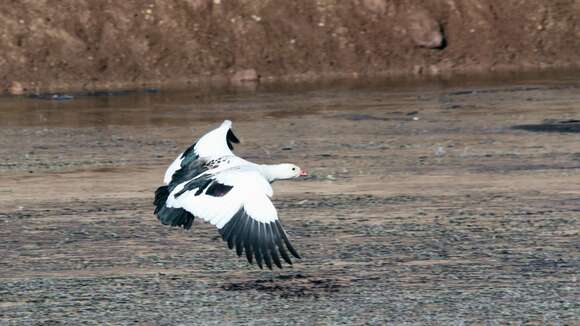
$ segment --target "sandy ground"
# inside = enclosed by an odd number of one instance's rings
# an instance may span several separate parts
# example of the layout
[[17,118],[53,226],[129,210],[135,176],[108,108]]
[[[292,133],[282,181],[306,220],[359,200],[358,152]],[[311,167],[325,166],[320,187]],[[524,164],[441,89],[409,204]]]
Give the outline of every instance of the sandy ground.
[[[404,87],[378,83],[328,85],[322,88],[264,89],[256,92],[207,90],[133,94],[115,97],[89,97],[63,102],[4,97],[0,102],[0,257],[0,325],[120,324],[159,325],[277,325],[396,324],[400,325],[529,324],[571,325],[579,323],[580,177],[580,83],[574,80],[531,80],[506,84],[475,83],[439,84]],[[152,214],[152,195],[168,162],[194,138],[226,117],[231,119],[242,142],[235,152],[257,162],[294,161],[311,172],[309,179],[275,183],[275,204],[294,244],[304,257],[292,267],[271,272],[249,265],[227,249],[212,226],[197,223],[191,232],[161,226]]]

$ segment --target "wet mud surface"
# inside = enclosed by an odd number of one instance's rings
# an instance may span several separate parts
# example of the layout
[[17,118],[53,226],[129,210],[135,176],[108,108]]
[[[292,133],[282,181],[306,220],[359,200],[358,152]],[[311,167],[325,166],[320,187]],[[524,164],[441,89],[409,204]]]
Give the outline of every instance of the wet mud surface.
[[[0,325],[120,324],[137,325],[204,325],[257,324],[268,325],[403,324],[407,325],[518,324],[574,325],[580,314],[578,277],[580,269],[580,142],[574,126],[580,117],[580,82],[529,80],[506,86],[437,84],[405,88],[379,85],[337,85],[321,89],[297,89],[226,92],[167,92],[110,97],[80,98],[63,102],[8,97],[0,101],[0,256]],[[153,194],[167,164],[198,135],[225,118],[231,118],[242,143],[236,147],[237,154],[257,162],[291,161],[309,170],[310,178],[274,184],[276,206],[290,237],[303,257],[292,267],[269,272],[247,264],[228,249],[212,226],[198,222],[190,232],[159,225],[152,213]],[[562,125],[573,128],[555,129],[547,126]]]

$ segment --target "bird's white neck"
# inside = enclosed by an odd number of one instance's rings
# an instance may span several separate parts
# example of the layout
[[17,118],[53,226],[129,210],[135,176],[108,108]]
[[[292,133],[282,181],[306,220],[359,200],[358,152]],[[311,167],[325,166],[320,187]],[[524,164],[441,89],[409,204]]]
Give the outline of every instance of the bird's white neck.
[[271,183],[277,180],[288,179],[292,178],[292,176],[287,176],[287,170],[284,166],[283,164],[279,164],[269,165],[264,164],[262,165],[258,165],[260,171],[265,178]]

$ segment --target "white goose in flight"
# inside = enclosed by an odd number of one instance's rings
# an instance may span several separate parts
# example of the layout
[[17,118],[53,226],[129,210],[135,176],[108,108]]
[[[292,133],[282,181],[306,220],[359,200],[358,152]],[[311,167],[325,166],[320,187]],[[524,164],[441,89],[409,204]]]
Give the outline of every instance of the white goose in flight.
[[261,165],[250,162],[234,155],[232,143],[240,143],[231,129],[233,123],[227,119],[217,128],[207,133],[177,157],[167,170],[164,177],[165,185],[158,188],[155,194],[155,213],[162,224],[191,229],[194,217],[198,217],[216,226],[230,249],[235,249],[239,257],[244,251],[249,263],[256,262],[261,269],[264,264],[272,270],[272,263],[282,269],[280,257],[289,264],[293,264],[287,251],[296,258],[301,257],[292,246],[278,218],[277,212],[271,201],[273,191],[270,184],[276,180],[296,178],[308,174],[294,164]]

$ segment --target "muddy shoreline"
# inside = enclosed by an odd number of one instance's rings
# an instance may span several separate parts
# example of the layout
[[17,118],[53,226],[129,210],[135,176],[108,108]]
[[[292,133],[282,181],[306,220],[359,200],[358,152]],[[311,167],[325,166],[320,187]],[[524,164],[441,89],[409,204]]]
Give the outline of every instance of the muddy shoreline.
[[[246,91],[201,92],[195,90],[79,98],[67,102],[18,97],[0,98],[0,146],[0,325],[90,324],[155,325],[165,324],[218,325],[265,324],[269,325],[486,324],[575,324],[580,314],[578,276],[579,269],[580,157],[578,110],[580,81],[565,78],[465,86],[440,83],[406,88],[380,84]],[[225,118],[231,119],[242,142],[236,149],[237,154],[257,162],[293,161],[310,170],[311,178],[274,184],[276,207],[294,245],[304,257],[292,267],[272,272],[259,270],[228,250],[213,226],[198,222],[190,232],[161,226],[152,213],[153,193],[168,163],[197,136]]]

